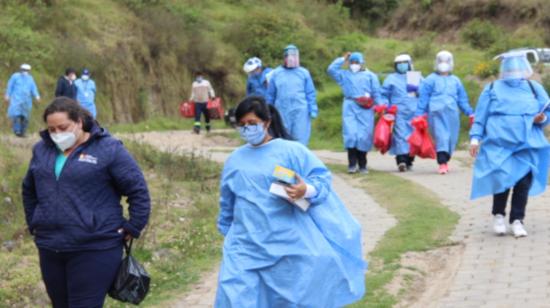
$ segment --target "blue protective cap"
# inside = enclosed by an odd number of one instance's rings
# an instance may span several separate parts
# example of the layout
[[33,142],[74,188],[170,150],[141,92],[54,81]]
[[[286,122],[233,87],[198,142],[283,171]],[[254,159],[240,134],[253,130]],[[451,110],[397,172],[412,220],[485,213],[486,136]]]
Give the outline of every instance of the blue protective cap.
[[88,69],[84,69],[82,73],[82,75],[90,75],[90,73]]
[[364,62],[364,59],[362,53],[358,52],[353,52],[350,56],[349,58],[349,62],[357,62],[361,64],[365,63]]

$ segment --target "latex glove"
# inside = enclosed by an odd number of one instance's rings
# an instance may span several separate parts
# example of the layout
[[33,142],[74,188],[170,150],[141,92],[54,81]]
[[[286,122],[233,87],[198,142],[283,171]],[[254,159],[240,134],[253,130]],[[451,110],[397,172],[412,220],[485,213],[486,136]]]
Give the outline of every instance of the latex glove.
[[10,98],[9,97],[7,94],[4,98],[4,100],[7,104],[8,103]]
[[312,119],[316,119],[318,117],[318,113],[317,111],[314,111],[310,112],[310,118]]
[[536,115],[534,119],[534,123],[539,124],[545,122],[547,118],[545,114],[544,113],[540,113]]
[[475,139],[472,139],[470,145],[470,147],[469,152],[471,156],[475,158],[477,155],[479,151],[479,140]]
[[390,114],[396,115],[395,114],[397,113],[398,109],[397,105],[392,105],[386,112]]
[[415,85],[409,84],[407,84],[406,89],[408,93],[413,92],[418,92],[419,87]]
[[469,127],[471,128],[473,124],[475,119],[474,115],[470,115],[469,118]]
[[40,102],[41,101],[41,97],[39,96],[38,96],[35,98],[36,102]]
[[374,111],[379,114],[381,114],[385,112],[387,108],[387,105],[383,104],[384,105],[377,105],[374,107]]
[[284,188],[290,198],[293,200],[298,200],[304,197],[306,193],[307,189],[307,185],[306,184],[300,176],[296,175],[296,177],[297,183]]

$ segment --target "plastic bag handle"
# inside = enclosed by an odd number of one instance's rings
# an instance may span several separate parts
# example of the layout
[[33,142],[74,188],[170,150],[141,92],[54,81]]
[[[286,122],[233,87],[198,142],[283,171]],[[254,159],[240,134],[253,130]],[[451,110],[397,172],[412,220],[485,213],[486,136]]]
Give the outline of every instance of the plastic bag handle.
[[133,242],[133,238],[131,238],[129,242],[129,243],[128,245],[128,241],[124,241],[124,246],[126,254],[128,257],[131,253],[131,251]]

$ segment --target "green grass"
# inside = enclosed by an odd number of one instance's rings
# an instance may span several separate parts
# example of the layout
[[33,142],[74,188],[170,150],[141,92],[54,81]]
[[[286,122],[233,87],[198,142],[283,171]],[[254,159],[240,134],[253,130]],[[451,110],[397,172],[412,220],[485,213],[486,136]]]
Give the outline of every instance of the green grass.
[[[367,177],[361,177],[358,186],[362,188],[392,215],[397,219],[398,223],[392,228],[387,231],[382,239],[368,256],[369,268],[366,278],[367,293],[361,302],[354,304],[349,307],[391,307],[400,301],[395,297],[385,290],[385,286],[394,278],[400,266],[400,258],[404,253],[412,251],[425,251],[451,244],[448,239],[459,219],[459,215],[451,211],[441,204],[440,200],[431,192],[417,184],[388,173],[371,170]],[[345,166],[335,165],[330,168],[339,173],[346,173]]]

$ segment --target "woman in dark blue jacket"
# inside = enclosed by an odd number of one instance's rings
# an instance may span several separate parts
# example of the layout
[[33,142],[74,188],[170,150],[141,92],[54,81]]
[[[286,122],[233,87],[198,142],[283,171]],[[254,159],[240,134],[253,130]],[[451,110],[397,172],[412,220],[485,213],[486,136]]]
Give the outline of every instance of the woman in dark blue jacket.
[[[46,289],[54,307],[101,307],[111,284],[115,277],[121,261],[123,240],[138,237],[147,223],[150,212],[150,199],[147,185],[141,170],[119,140],[114,138],[94,121],[91,115],[76,102],[66,97],[58,97],[46,109],[43,117],[48,129],[41,132],[42,139],[34,146],[32,159],[26,176],[23,182],[23,199],[27,224],[38,248],[42,274]],[[127,196],[129,205],[129,219],[124,219],[121,196]]]

